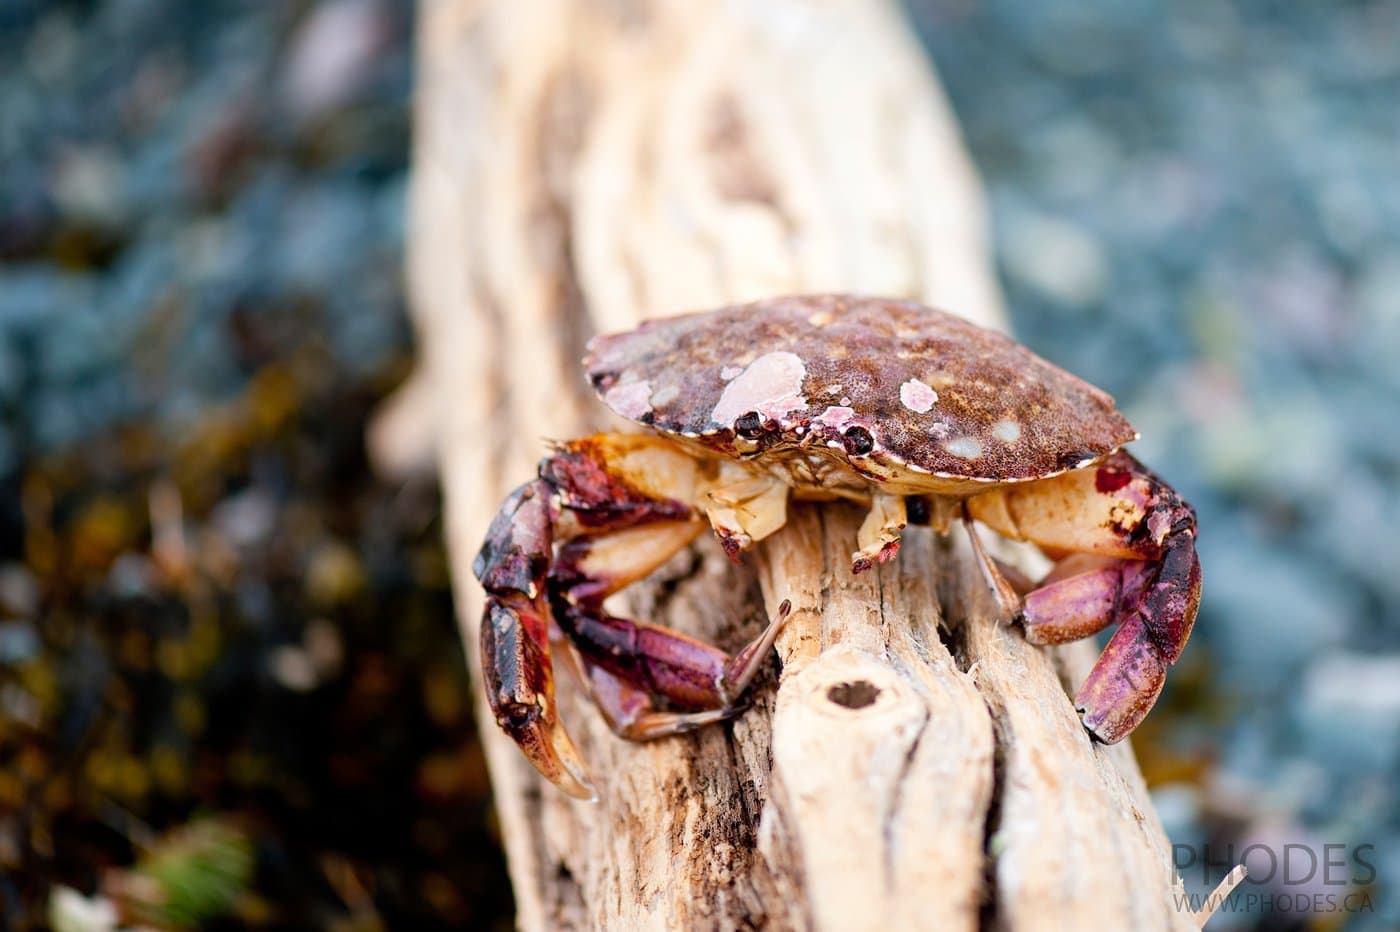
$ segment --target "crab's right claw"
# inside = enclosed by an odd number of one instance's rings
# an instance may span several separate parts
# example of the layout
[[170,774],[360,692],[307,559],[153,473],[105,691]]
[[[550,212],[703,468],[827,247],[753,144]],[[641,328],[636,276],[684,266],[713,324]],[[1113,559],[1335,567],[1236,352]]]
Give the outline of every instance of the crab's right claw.
[[1133,731],[1150,711],[1162,689],[1168,667],[1177,660],[1189,636],[1198,609],[1201,587],[1201,571],[1192,536],[1184,536],[1173,542],[1131,612],[1120,625],[1076,695],[1075,706],[1081,711],[1084,726],[1096,740],[1106,744],[1115,743]]
[[488,701],[498,725],[513,739],[537,770],[562,790],[577,799],[596,800],[598,796],[585,771],[574,744],[558,719],[554,696],[553,670],[548,647],[547,621],[534,605],[522,598],[502,599],[493,597],[488,600],[481,627],[481,646]]
[[1175,491],[1127,453],[1119,450],[1090,469],[1076,470],[1027,486],[993,490],[967,502],[971,516],[1008,535],[1074,554],[1023,601],[1020,617],[1030,643],[1058,643],[1086,637],[1116,622],[1120,625],[1075,697],[1085,727],[1096,740],[1110,745],[1127,736],[1146,716],[1163,688],[1167,668],[1177,661],[1191,633],[1200,600],[1201,568],[1195,547],[1196,521],[1194,511]]

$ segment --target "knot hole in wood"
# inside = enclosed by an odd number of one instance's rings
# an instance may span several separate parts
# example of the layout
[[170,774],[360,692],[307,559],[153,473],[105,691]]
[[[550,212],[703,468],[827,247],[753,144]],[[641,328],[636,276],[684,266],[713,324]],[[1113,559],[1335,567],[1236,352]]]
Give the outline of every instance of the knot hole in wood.
[[830,687],[827,693],[828,700],[847,709],[858,710],[872,705],[880,696],[880,689],[864,679],[851,682],[844,682],[836,684]]

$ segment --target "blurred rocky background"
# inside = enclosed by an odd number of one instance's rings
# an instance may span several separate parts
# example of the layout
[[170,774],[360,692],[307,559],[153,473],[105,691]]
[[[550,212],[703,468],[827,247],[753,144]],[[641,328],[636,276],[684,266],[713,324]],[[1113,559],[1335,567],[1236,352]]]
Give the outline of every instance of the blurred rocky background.
[[[405,0],[244,1],[6,0],[0,9],[0,928],[101,928],[118,919],[182,927],[509,927],[511,910],[448,592],[435,488],[426,482],[387,485],[368,472],[362,438],[367,412],[405,375],[411,351],[400,278],[413,5]],[[1400,202],[1400,4],[1196,0],[1038,3],[1027,0],[908,0],[990,191],[1002,275],[1019,335],[1036,350],[1114,392],[1145,436],[1137,449],[1199,507],[1207,591],[1195,639],[1136,746],[1193,890],[1206,889],[1252,843],[1253,894],[1273,893],[1273,905],[1224,913],[1211,929],[1400,928],[1400,690]],[[1257,853],[1344,844],[1351,884],[1289,883]],[[1370,911],[1299,908],[1299,894],[1368,893]]]
[[0,928],[99,928],[111,918],[174,927],[371,928],[509,927],[510,893],[489,815],[489,787],[474,736],[466,672],[451,609],[435,489],[427,482],[386,486],[368,472],[362,434],[370,407],[404,376],[410,351],[401,286],[404,184],[409,137],[412,4],[379,0],[273,3],[135,0],[59,3],[0,3],[0,619]]
[[[1291,3],[1266,0],[1110,0],[1040,3],[1029,0],[909,0],[991,196],[1000,269],[1018,336],[1042,354],[1113,392],[1144,436],[1134,449],[1197,506],[1206,589],[1193,641],[1135,745],[1182,860],[1188,887],[1203,889],[1201,859],[1209,842],[1211,883],[1225,874],[1227,853],[1262,844],[1247,860],[1255,879],[1241,893],[1294,898],[1291,909],[1227,911],[1210,929],[1400,929],[1400,614],[1400,3]],[[1308,846],[1321,861],[1326,844],[1345,845],[1348,866],[1331,874],[1362,882],[1325,886],[1320,863],[1310,883],[1283,883],[1283,847]],[[1369,892],[1372,912],[1297,909],[1298,894]],[[1293,880],[1308,874],[1307,853],[1294,849]],[[1349,859],[1362,845],[1376,876]]]

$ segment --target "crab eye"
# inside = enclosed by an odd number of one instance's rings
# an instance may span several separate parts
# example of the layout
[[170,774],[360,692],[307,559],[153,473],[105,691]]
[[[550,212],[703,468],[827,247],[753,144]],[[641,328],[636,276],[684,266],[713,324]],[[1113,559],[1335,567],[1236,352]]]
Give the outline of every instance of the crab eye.
[[756,439],[763,434],[763,423],[758,413],[754,411],[750,411],[741,415],[734,423],[734,428],[737,434],[748,439]]
[[845,431],[843,437],[844,445],[847,452],[853,455],[864,455],[870,453],[874,447],[874,438],[868,430],[859,426],[854,426]]
[[1070,451],[1064,453],[1059,456],[1059,465],[1063,468],[1070,469],[1074,469],[1093,461],[1098,456],[1090,451]]

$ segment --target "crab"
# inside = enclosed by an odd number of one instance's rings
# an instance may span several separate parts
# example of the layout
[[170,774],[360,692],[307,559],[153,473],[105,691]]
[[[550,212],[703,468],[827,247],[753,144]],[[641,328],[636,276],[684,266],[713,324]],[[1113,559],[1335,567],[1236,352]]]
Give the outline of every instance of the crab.
[[[634,330],[592,339],[583,366],[605,406],[649,431],[600,434],[555,444],[532,479],[510,493],[491,524],[473,567],[487,594],[480,643],[488,702],[497,722],[542,774],[573,797],[595,797],[579,755],[556,713],[551,641],[562,642],[606,723],[623,738],[649,741],[735,717],[791,608],[785,601],[763,632],[734,655],[661,626],[612,616],[604,599],[654,570],[711,527],[731,560],[784,526],[789,501],[853,501],[868,509],[850,561],[854,574],[895,558],[906,524],[927,524],[942,534],[963,526],[998,617],[1039,645],[1069,642],[1118,625],[1073,701],[1091,738],[1117,743],[1145,718],[1187,641],[1196,615],[1201,585],[1194,511],[1165,483],[1120,447],[1139,436],[1107,395],[1004,336],[913,302],[840,295],[805,294],[646,322]],[[991,556],[973,522],[1009,538],[1033,543],[1058,563],[1035,585]]]

